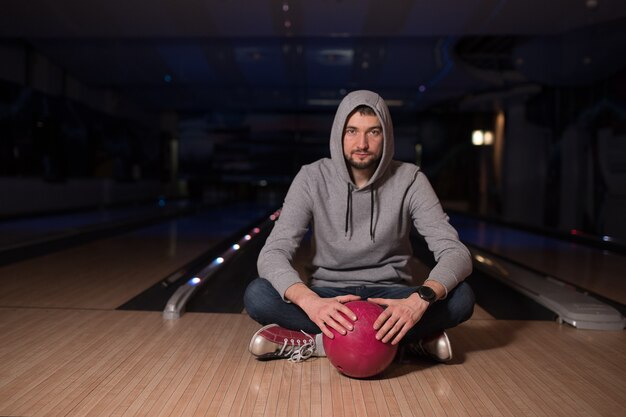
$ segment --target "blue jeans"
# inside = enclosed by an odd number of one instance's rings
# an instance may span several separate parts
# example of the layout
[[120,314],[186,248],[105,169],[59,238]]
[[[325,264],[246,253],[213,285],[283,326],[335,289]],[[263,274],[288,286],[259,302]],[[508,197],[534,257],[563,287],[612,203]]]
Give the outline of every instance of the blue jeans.
[[[244,304],[247,312],[251,318],[263,325],[275,323],[283,327],[295,330],[302,330],[310,334],[316,334],[321,332],[318,326],[312,322],[303,310],[295,304],[285,302],[269,282],[263,278],[257,278],[249,284],[244,295]],[[474,295],[468,283],[462,282],[443,299],[434,303],[428,308],[420,321],[406,334],[402,342],[414,342],[445,329],[454,327],[470,318],[473,312],[474,302]],[[381,298],[398,299],[405,298],[415,291],[415,287],[383,286],[359,286],[342,288],[320,287],[310,288],[321,297],[329,298],[341,295],[352,294],[357,295],[364,299],[377,297]]]

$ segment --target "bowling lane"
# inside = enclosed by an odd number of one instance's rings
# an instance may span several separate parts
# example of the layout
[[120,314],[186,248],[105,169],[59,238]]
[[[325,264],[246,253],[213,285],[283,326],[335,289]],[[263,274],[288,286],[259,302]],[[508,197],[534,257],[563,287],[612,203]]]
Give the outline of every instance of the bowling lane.
[[0,267],[0,306],[7,307],[74,308],[93,309],[113,309],[140,293],[229,236],[270,212],[270,206],[240,203],[209,210],[196,215],[175,219],[111,238],[103,239],[50,254]]
[[26,246],[30,244],[62,238],[109,225],[124,222],[130,222],[158,216],[165,216],[189,207],[190,203],[184,200],[169,202],[160,199],[153,204],[121,207],[49,215],[6,220],[0,221],[0,251],[12,248]]
[[622,254],[568,241],[487,222],[458,214],[450,214],[450,223],[458,230],[461,240],[468,244],[510,260],[604,298],[626,305],[626,286],[622,283],[626,273],[626,257]]

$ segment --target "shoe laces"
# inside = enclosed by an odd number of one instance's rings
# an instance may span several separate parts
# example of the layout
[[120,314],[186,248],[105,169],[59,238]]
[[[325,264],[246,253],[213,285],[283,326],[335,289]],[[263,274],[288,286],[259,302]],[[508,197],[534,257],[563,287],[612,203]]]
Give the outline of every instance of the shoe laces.
[[407,346],[408,351],[415,355],[420,356],[430,356],[428,352],[426,351],[422,345],[422,341],[420,341],[416,343],[409,343]]
[[302,333],[308,337],[308,340],[304,342],[299,339],[297,340],[285,338],[282,346],[277,356],[287,357],[290,362],[301,362],[311,357],[315,351],[316,347],[315,339],[307,333],[301,330]]

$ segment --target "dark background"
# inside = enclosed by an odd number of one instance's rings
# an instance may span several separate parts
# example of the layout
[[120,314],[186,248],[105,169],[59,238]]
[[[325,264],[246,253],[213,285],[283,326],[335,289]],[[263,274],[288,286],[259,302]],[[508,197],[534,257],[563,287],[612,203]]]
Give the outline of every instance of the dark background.
[[[428,175],[446,208],[536,228],[622,240],[626,238],[626,83],[626,2],[618,0],[433,1],[285,0],[125,1],[61,1],[33,0],[6,4],[0,14],[0,218],[154,201],[165,198],[187,197],[205,202],[252,199],[281,203],[284,191],[301,165],[328,155],[328,137],[336,105],[347,92],[358,89],[375,90],[387,100],[395,123],[397,159],[418,163]],[[473,130],[492,130],[495,142],[489,146],[472,146]]]

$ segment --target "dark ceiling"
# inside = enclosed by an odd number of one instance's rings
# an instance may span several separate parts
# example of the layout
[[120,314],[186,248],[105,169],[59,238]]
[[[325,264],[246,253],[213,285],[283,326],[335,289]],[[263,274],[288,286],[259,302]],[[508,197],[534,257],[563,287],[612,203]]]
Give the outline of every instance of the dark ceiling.
[[572,85],[595,82],[624,69],[626,60],[626,0],[451,0],[435,1],[413,0],[202,0],[157,1],[141,0],[118,2],[99,0],[29,0],[5,5],[0,16],[0,38],[5,43],[26,43],[86,85],[119,92],[147,110],[199,113],[217,110],[242,110],[284,112],[332,108],[347,91],[364,87],[380,92],[396,110],[412,111],[451,101],[459,103],[477,102],[481,96],[524,94],[536,85]]

